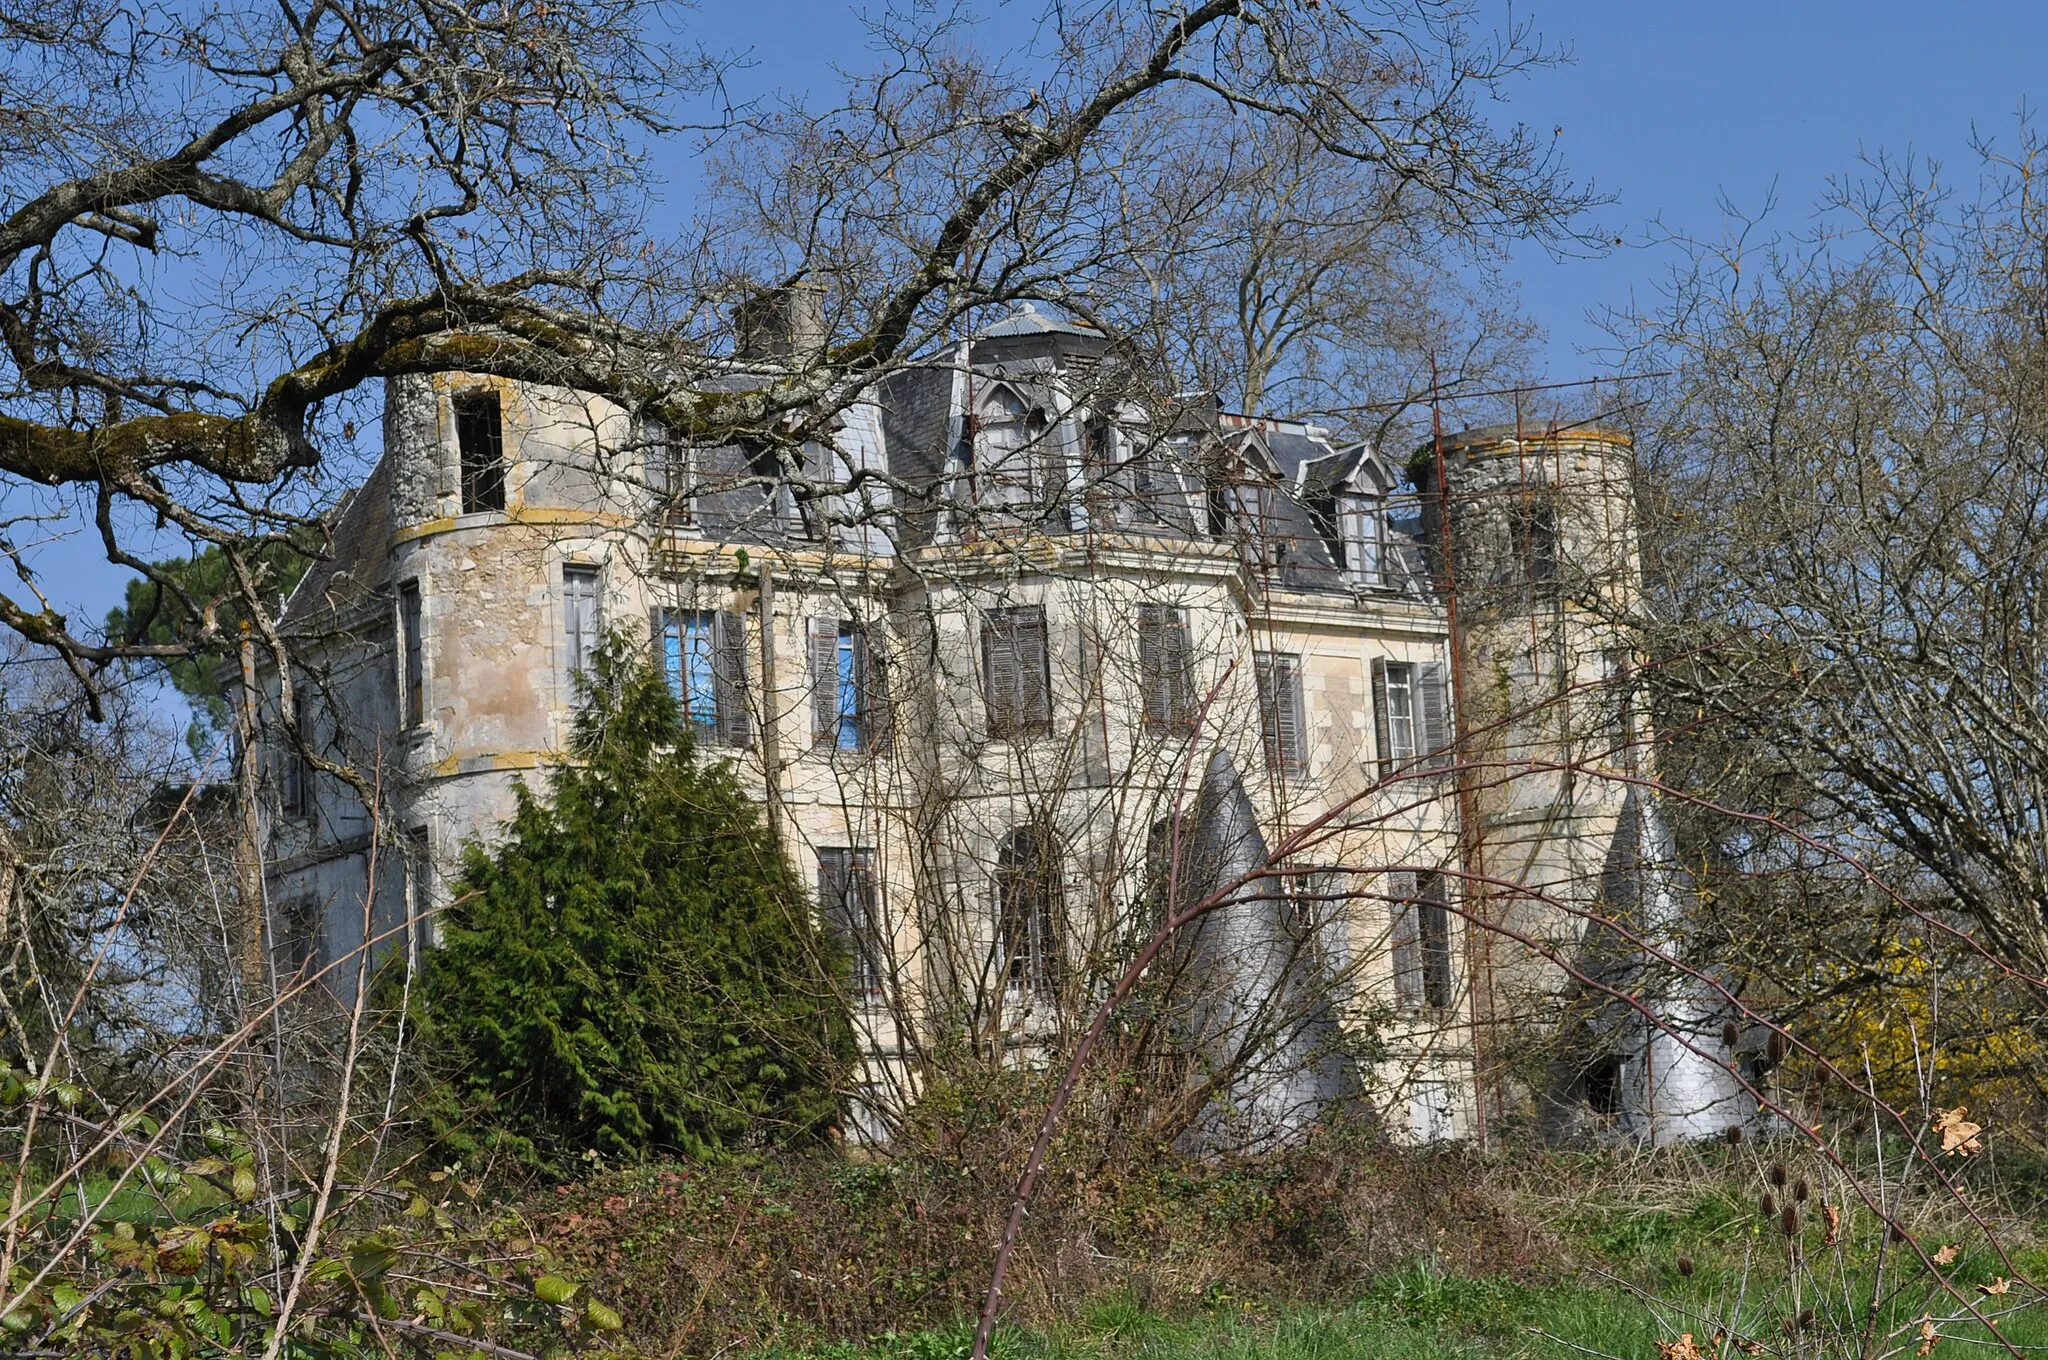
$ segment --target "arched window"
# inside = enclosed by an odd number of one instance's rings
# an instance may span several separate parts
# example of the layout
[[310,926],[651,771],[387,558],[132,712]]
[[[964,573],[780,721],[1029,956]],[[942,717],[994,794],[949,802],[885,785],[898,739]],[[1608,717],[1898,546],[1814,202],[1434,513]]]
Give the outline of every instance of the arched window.
[[1058,985],[1062,956],[1060,894],[1058,862],[1046,836],[1032,828],[1018,828],[1005,837],[999,846],[995,871],[998,965],[1005,986],[1033,996],[1049,996]]

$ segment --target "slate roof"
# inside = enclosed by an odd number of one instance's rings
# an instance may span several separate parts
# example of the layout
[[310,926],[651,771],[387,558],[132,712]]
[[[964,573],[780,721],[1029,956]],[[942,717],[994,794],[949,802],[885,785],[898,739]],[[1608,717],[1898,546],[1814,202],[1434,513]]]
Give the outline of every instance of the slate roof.
[[331,550],[328,558],[314,562],[289,598],[281,623],[286,632],[300,634],[337,626],[383,593],[390,584],[389,564],[391,457],[387,452],[359,488],[348,494],[330,517]]

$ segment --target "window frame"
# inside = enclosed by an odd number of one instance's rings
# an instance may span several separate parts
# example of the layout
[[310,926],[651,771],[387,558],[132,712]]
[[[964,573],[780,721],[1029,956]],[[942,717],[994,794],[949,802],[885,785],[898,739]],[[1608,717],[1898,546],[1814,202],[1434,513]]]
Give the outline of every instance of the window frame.
[[1063,978],[1065,963],[1058,853],[1049,835],[1034,826],[1015,827],[999,841],[992,884],[995,910],[994,964],[1006,997],[1023,1000],[1047,1000],[1055,996]]
[[1194,646],[1188,610],[1178,606],[1141,602],[1137,621],[1142,725],[1150,731],[1191,732],[1197,724],[1199,708],[1193,677]]
[[1405,1012],[1443,1012],[1456,1002],[1447,874],[1436,871],[1404,871],[1389,875],[1390,943],[1389,950],[1396,1009]]
[[[565,673],[572,681],[578,674],[588,672],[596,652],[602,641],[604,581],[603,568],[595,563],[565,562],[561,569],[562,629]],[[588,617],[578,619],[586,604]]]
[[424,618],[424,590],[420,578],[413,578],[399,583],[397,601],[399,640],[399,683],[400,725],[402,729],[418,728],[425,723],[427,683]]
[[806,666],[811,692],[812,748],[826,751],[864,753],[880,749],[888,740],[888,710],[884,671],[874,651],[869,630],[860,620],[817,617],[808,620]]
[[[680,706],[681,716],[698,740],[742,750],[753,747],[752,714],[747,708],[746,637],[743,617],[733,612],[710,609],[656,606],[651,610],[650,627],[656,663]],[[693,691],[691,679],[696,668],[683,665],[688,658],[701,658],[702,668],[698,676],[709,688],[702,696]],[[689,646],[692,635],[701,639],[701,649]]]
[[496,388],[469,388],[450,393],[450,410],[457,448],[461,514],[504,512],[507,505],[507,463],[505,455],[503,396]]
[[[1051,735],[1053,710],[1050,670],[1051,651],[1047,611],[1041,603],[990,609],[983,614],[980,637],[981,683],[985,725],[990,740],[1023,741]],[[998,696],[998,657],[1003,647],[1009,648],[1011,682],[1008,694]],[[1025,655],[1021,643],[1030,639],[1036,647],[1036,657]]]
[[820,918],[826,929],[848,946],[851,955],[850,992],[857,998],[876,998],[884,995],[883,943],[873,849],[869,847],[817,847],[817,883]]
[[[1259,700],[1262,742],[1269,768],[1287,776],[1304,777],[1310,772],[1310,736],[1304,679],[1304,656],[1300,653],[1255,650],[1253,654],[1256,686]],[[1291,744],[1287,725],[1283,721],[1283,709],[1291,705],[1293,718]]]

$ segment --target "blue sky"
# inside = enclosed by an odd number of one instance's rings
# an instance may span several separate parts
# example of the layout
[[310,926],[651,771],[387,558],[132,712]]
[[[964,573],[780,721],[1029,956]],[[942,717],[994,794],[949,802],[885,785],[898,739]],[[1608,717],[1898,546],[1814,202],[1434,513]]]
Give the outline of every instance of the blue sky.
[[[1632,245],[1599,258],[1556,261],[1533,249],[1516,256],[1525,309],[1549,332],[1543,359],[1550,379],[1576,378],[1600,371],[1598,359],[1583,352],[1601,340],[1587,313],[1649,293],[1671,262],[1666,251],[1638,246],[1652,218],[1697,236],[1719,233],[1719,196],[1754,210],[1775,185],[1780,206],[1771,221],[1792,230],[1809,221],[1811,203],[1829,176],[1852,172],[1863,152],[1913,150],[1946,160],[1959,180],[1973,182],[1972,128],[2010,142],[2018,109],[2037,97],[2040,54],[2048,45],[2048,3],[1756,3],[1555,3],[1517,6],[1550,40],[1571,47],[1577,64],[1523,81],[1500,113],[1541,128],[1562,125],[1564,155],[1577,173],[1619,197],[1600,219]],[[755,63],[737,83],[749,95],[778,89],[830,95],[833,63],[860,67],[862,33],[844,0],[705,0],[689,19],[690,35],[714,48],[751,52]],[[121,576],[75,539],[42,560],[52,600],[94,618],[118,597]],[[1014,26],[1039,6],[1030,0],[999,12],[993,27]],[[664,167],[671,193],[687,192],[687,166]]]

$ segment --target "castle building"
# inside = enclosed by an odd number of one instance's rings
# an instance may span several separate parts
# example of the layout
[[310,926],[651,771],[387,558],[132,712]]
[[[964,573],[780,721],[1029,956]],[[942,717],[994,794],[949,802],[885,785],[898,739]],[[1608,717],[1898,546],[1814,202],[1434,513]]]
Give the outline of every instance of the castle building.
[[[273,741],[264,760],[263,853],[274,957],[283,973],[370,946],[381,958],[427,949],[462,845],[490,841],[525,783],[565,756],[582,669],[607,633],[643,641],[670,679],[704,758],[733,761],[853,958],[846,986],[868,1058],[849,1109],[856,1132],[881,1137],[946,1037],[1025,1058],[1059,1043],[1172,895],[1204,772],[1225,756],[1283,873],[1267,893],[1342,1030],[1373,1035],[1364,1086],[1392,1132],[1418,1142],[1478,1135],[1508,1104],[1474,1077],[1490,1024],[1557,982],[1526,949],[1508,958],[1472,914],[1568,937],[1625,812],[1597,770],[1632,759],[1631,714],[1597,684],[1628,667],[1626,640],[1584,593],[1636,589],[1627,440],[1609,432],[1462,435],[1409,470],[1316,426],[1142,395],[1099,333],[1029,308],[875,383],[823,439],[795,449],[686,446],[617,404],[574,391],[453,372],[388,380],[382,461],[333,517],[333,551],[300,584],[284,615],[302,732],[376,781],[380,812]],[[1457,577],[1484,588],[1458,619]]]

